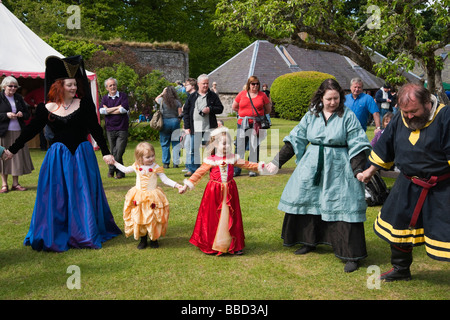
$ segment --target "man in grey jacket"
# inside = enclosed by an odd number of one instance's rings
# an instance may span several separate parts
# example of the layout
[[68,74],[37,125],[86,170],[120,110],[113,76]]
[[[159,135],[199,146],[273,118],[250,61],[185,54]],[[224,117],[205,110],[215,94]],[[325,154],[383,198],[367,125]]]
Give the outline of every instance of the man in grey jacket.
[[209,85],[209,79],[207,74],[201,74],[197,80],[198,90],[190,95],[184,107],[184,113],[183,117],[185,130],[187,135],[190,135],[191,143],[188,157],[186,165],[188,171],[185,175],[186,177],[191,176],[200,165],[201,164],[200,149],[201,144],[205,144],[209,139],[209,131],[218,127],[216,115],[222,113],[224,108],[217,94],[210,90]]

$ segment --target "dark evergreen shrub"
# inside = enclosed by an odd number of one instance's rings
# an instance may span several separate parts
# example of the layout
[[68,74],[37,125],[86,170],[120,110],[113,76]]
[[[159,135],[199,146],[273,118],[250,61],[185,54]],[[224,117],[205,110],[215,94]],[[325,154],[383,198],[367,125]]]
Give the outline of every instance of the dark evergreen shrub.
[[299,121],[306,112],[308,111],[311,98],[324,80],[331,78],[335,79],[332,75],[324,73],[312,71],[300,71],[302,72],[289,73],[276,78],[271,87],[271,96],[274,106],[276,112],[280,118],[290,120],[295,120]]

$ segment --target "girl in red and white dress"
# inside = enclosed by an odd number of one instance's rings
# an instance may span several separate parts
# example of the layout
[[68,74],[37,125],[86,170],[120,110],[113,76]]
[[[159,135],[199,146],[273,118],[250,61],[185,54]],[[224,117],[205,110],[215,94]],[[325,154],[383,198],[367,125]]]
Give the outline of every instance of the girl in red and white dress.
[[188,186],[191,190],[200,181],[203,176],[209,173],[210,180],[207,184],[200,205],[193,233],[190,239],[190,243],[196,246],[204,253],[220,255],[224,253],[237,254],[242,254],[245,245],[243,224],[238,192],[237,186],[233,178],[234,166],[249,170],[263,172],[264,163],[255,163],[239,159],[239,157],[231,152],[232,139],[226,127],[219,127],[211,132],[211,139],[206,151],[208,156],[205,158],[202,164],[189,179],[185,181],[184,191]]
[[155,151],[153,146],[146,142],[141,142],[136,146],[135,153],[135,162],[132,166],[126,167],[115,161],[116,168],[124,173],[136,172],[136,185],[129,190],[126,195],[123,212],[123,217],[125,225],[125,235],[128,237],[133,234],[136,240],[141,240],[137,248],[142,250],[148,246],[147,235],[150,239],[150,247],[155,248],[159,247],[158,239],[166,234],[169,216],[169,203],[166,196],[161,188],[157,186],[157,177],[159,177],[164,184],[182,191],[184,187],[170,179],[164,173],[164,169],[155,163]]

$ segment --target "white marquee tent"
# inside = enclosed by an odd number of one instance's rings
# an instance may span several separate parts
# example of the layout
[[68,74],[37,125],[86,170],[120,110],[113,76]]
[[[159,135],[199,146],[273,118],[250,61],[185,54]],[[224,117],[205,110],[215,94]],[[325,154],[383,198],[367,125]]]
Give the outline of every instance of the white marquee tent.
[[[65,57],[58,52],[44,41],[32,31],[15,16],[0,1],[0,25],[1,35],[0,66],[0,77],[7,76],[13,76],[18,79],[20,84],[20,78],[29,79],[44,79],[45,75],[45,61],[47,57],[52,55],[60,57]],[[98,107],[98,91],[96,74],[88,71],[87,72],[94,101]]]

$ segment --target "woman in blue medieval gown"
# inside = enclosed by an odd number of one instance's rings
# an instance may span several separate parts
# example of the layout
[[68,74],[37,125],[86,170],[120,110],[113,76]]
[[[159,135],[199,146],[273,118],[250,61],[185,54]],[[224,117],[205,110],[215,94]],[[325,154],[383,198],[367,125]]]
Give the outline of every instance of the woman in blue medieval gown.
[[24,245],[29,245],[35,250],[62,252],[72,248],[101,248],[104,242],[122,233],[114,220],[105,195],[94,149],[87,137],[90,133],[101,149],[104,161],[108,163],[115,161],[110,153],[95,111],[83,62],[80,56],[61,59],[53,56],[46,59],[46,68],[45,87],[47,99],[45,104],[40,104],[37,108],[36,116],[8,150],[13,155],[48,124],[54,135],[54,142],[47,152],[40,170],[35,205],[28,233],[24,241]]

